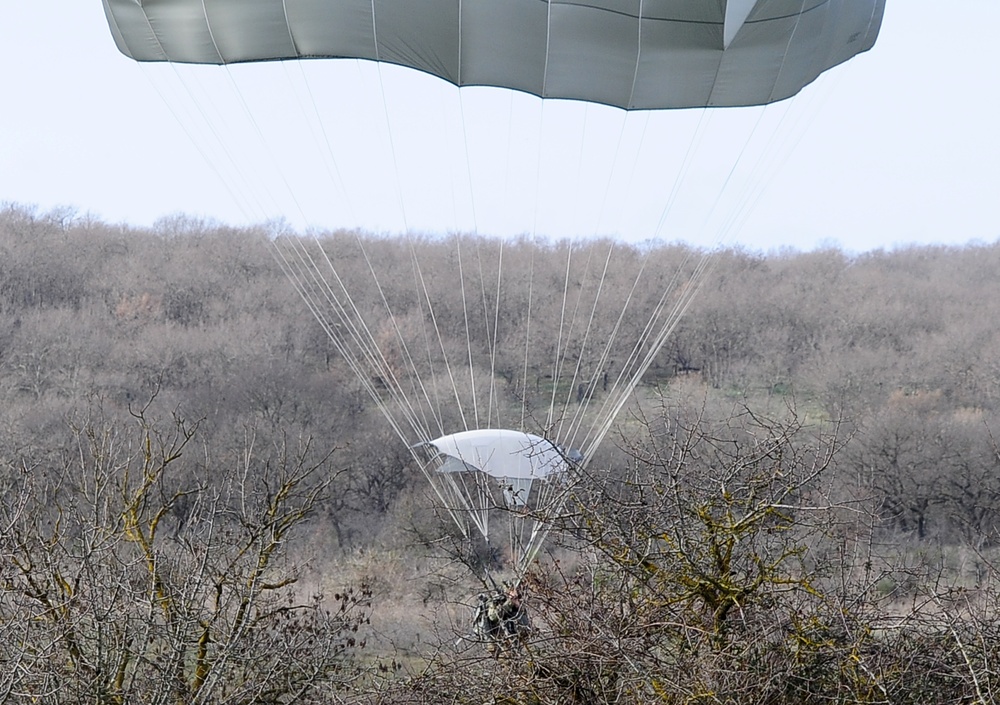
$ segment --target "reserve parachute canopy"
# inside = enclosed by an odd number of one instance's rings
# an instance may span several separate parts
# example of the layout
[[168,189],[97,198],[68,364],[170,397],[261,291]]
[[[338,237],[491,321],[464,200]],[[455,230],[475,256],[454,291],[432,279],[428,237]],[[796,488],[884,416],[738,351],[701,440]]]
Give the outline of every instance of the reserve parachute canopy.
[[498,429],[481,429],[447,435],[430,442],[446,459],[437,471],[444,473],[467,472],[480,472],[497,480],[510,506],[525,506],[529,499],[532,483],[536,480],[544,480],[551,475],[566,470],[567,463],[562,454],[551,442],[534,435],[517,431]]
[[565,479],[571,464],[583,457],[575,451],[565,451],[548,440],[529,433],[504,429],[477,429],[447,435],[431,440],[426,444],[431,453],[431,480],[447,507],[469,518],[486,541],[491,539],[490,514],[498,507],[506,510],[508,545],[517,569],[523,570],[536,554],[545,535],[545,525],[538,521],[539,511],[559,502],[560,479]]
[[306,58],[353,58],[387,62],[427,72],[459,86],[474,85],[510,88],[543,97],[589,101],[630,109],[650,109],[763,105],[793,96],[823,72],[874,46],[886,0],[144,0],[103,0],[106,13],[119,50],[135,60],[215,64]]

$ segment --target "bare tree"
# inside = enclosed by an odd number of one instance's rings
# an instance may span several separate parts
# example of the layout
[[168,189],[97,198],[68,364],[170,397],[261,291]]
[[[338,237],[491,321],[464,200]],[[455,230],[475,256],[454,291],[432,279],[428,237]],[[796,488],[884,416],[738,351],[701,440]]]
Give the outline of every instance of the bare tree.
[[[178,417],[166,429],[152,424],[148,406],[134,412],[129,428],[91,417],[74,426],[75,445],[58,468],[26,467],[10,475],[19,478],[17,491],[5,495],[2,530],[3,580],[0,589],[1,662],[0,702],[213,703],[326,702],[353,677],[352,655],[364,644],[357,632],[367,618],[367,596],[363,587],[332,596],[305,593],[296,587],[301,572],[290,560],[290,545],[330,486],[329,457],[316,458],[307,445],[258,449],[250,432],[240,456],[218,460],[196,442],[197,427]],[[177,470],[188,453],[197,457],[191,474]]]

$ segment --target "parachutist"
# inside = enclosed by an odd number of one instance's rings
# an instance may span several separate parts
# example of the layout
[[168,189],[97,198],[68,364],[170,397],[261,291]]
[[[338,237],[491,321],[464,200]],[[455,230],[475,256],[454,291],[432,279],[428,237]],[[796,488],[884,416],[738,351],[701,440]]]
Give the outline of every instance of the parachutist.
[[491,594],[483,593],[478,594],[473,617],[473,633],[485,644],[488,651],[495,657],[517,644],[519,640],[524,639],[530,629],[530,624],[520,588],[516,582],[506,580],[502,586]]

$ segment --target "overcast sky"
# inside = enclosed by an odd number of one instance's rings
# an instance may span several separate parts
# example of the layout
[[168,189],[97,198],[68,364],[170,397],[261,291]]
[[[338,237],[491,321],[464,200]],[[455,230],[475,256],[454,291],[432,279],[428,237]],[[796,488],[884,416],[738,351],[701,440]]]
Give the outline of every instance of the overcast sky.
[[793,100],[763,109],[630,113],[598,106],[536,99],[493,89],[458,89],[411,71],[352,61],[317,61],[218,68],[136,64],[116,52],[99,0],[34,0],[4,3],[0,15],[0,60],[4,77],[0,117],[0,201],[49,209],[65,206],[114,222],[149,225],[164,216],[180,212],[236,225],[276,221],[299,230],[358,226],[378,232],[474,230],[486,234],[535,233],[552,237],[610,235],[636,241],[652,238],[741,245],[762,250],[788,245],[804,249],[833,243],[854,252],[909,243],[995,241],[1000,235],[1000,56],[1000,0],[890,0],[876,48],[829,72]]

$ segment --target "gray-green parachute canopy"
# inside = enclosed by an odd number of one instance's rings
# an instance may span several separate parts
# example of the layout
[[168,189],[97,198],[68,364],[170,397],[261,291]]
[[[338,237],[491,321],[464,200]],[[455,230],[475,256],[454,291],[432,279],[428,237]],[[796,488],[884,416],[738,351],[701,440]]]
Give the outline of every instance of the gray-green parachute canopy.
[[119,50],[135,60],[217,64],[303,58],[353,58],[388,62],[424,71],[461,86],[476,85],[509,88],[548,98],[579,99],[630,109],[650,109],[760,105],[791,97],[825,71],[874,46],[886,0],[102,0]]

